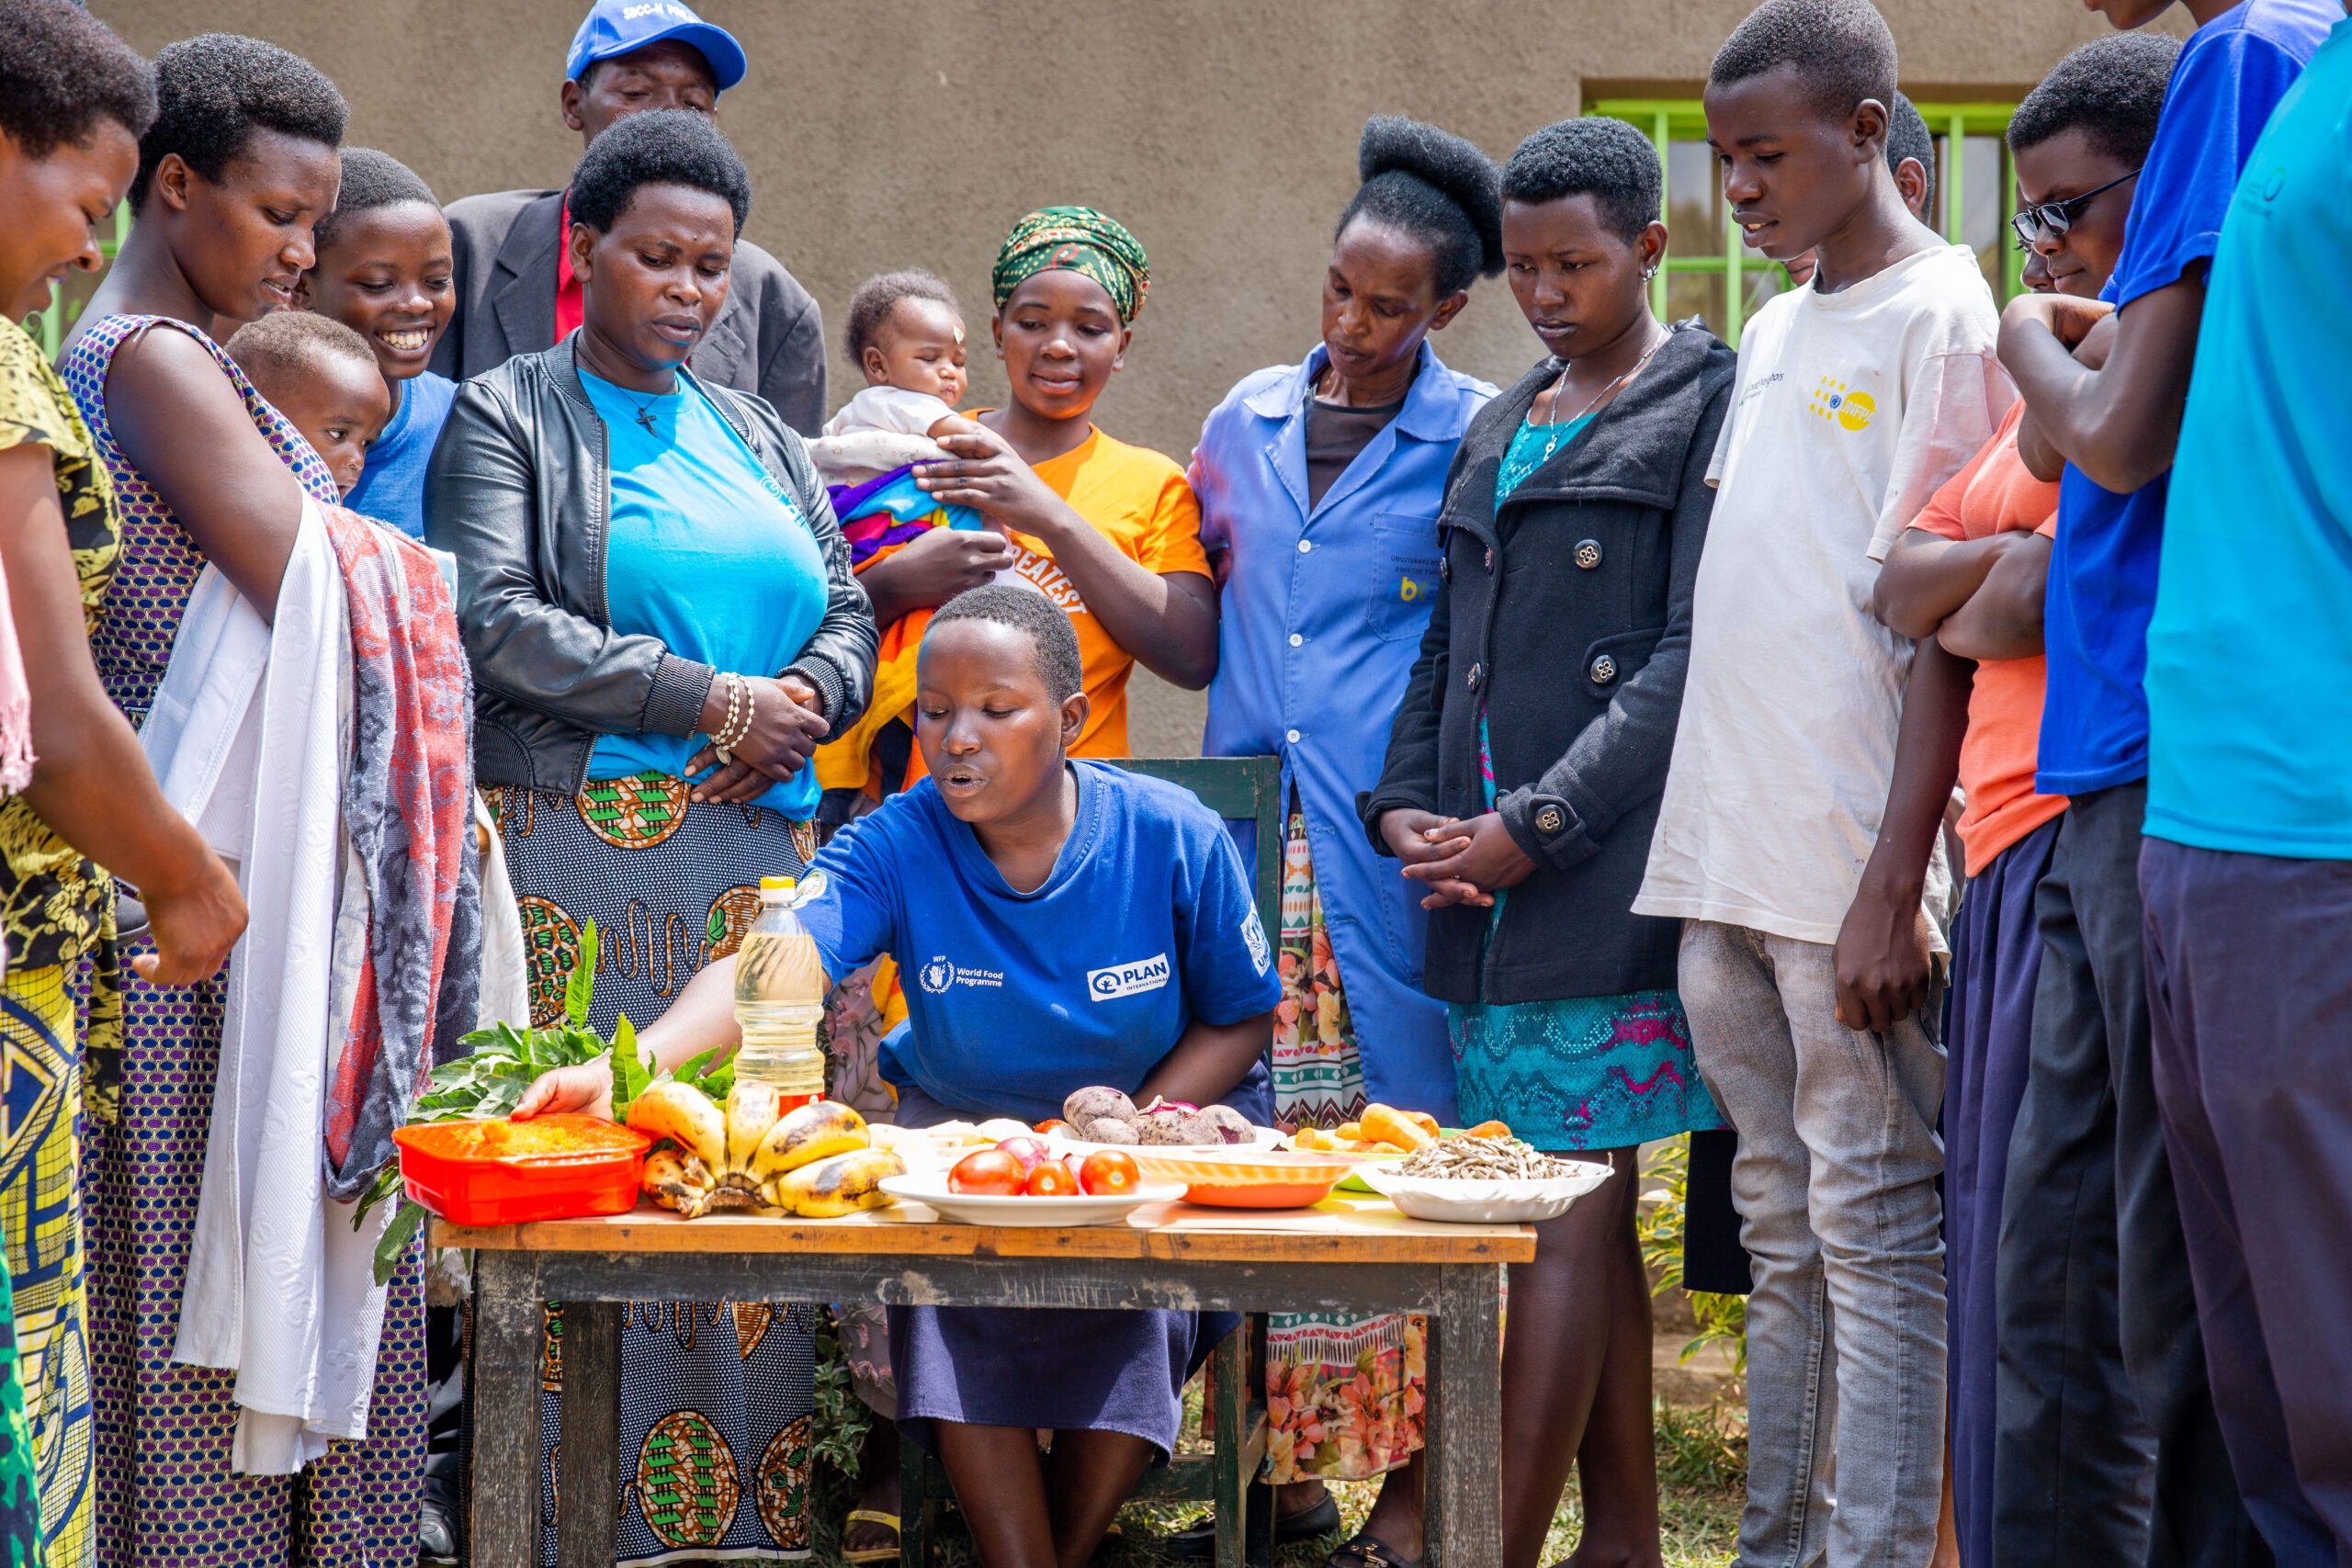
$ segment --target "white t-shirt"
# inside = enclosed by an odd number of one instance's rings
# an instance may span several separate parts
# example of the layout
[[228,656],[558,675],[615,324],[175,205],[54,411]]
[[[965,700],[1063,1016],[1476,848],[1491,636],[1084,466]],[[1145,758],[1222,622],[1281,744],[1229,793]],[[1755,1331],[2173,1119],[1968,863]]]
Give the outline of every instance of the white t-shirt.
[[[1995,354],[1998,312],[1972,251],[1954,245],[1923,252],[1835,295],[1796,289],[1771,299],[1747,325],[1739,355],[1737,393],[1709,470],[1719,490],[1696,582],[1690,659],[1673,758],[1636,914],[1724,922],[1825,945],[1835,942],[1883,822],[1913,646],[1876,622],[1869,608],[1880,560],[1929,497],[1986,442],[2016,395]],[[1939,840],[1925,899],[1938,952],[1951,886]]]
[[864,387],[823,427],[820,434],[829,438],[854,432],[871,431],[922,437],[939,421],[955,415],[956,411],[936,396],[885,385]]

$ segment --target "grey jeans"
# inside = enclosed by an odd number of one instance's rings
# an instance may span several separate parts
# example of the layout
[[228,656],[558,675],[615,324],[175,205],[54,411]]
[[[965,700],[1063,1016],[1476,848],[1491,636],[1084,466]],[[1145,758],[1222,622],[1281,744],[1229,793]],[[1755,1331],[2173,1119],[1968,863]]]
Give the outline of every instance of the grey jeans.
[[1733,1190],[1755,1276],[1747,1311],[1749,1431],[1747,1498],[1739,1532],[1741,1568],[1924,1568],[1933,1552],[1941,1487],[1945,1408],[1945,1306],[1938,1179],[1943,1163],[1937,1122],[1947,1063],[1939,1037],[1941,991],[1891,1033],[1871,1034],[1837,1022],[1831,948],[1736,926],[1690,922],[1679,950],[1679,987],[1702,1078],[1739,1135]]

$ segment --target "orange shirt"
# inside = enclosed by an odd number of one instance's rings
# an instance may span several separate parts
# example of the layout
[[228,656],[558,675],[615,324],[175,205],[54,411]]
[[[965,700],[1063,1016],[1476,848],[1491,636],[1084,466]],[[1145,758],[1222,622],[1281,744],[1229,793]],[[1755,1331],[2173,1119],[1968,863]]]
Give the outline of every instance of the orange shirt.
[[[2064,810],[2065,797],[2036,794],[2033,787],[2044,695],[2045,659],[2038,657],[1978,663],[1960,759],[1960,780],[1967,800],[1958,829],[1972,877],[2027,834]],[[2034,479],[2017,452],[2016,435],[2026,407],[2019,400],[1984,446],[1931,498],[1911,525],[1948,539],[1965,540],[2012,531],[2054,532],[2059,485]]]
[[[1182,466],[1161,453],[1116,441],[1095,428],[1078,448],[1035,467],[1037,476],[1124,554],[1155,575],[1189,571],[1209,576],[1208,561],[1199,539],[1200,511]],[[1134,660],[1092,615],[1040,539],[1015,533],[1013,570],[1046,592],[1069,615],[1078,637],[1091,713],[1070,753],[1081,757],[1113,758],[1130,756],[1125,691]]]

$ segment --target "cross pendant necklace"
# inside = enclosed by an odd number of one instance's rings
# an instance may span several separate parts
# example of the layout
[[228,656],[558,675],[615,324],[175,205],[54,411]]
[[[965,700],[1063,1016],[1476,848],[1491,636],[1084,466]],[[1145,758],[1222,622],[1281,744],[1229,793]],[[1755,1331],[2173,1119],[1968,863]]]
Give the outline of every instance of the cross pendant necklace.
[[650,434],[659,434],[651,407],[651,401],[639,405],[633,420]]

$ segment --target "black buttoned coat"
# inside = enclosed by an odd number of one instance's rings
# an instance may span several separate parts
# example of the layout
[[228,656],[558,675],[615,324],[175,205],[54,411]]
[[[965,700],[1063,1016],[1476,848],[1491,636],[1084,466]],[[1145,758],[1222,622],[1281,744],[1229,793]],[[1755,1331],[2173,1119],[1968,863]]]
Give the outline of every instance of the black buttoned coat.
[[1382,854],[1381,816],[1405,807],[1465,818],[1484,812],[1479,716],[1487,716],[1499,815],[1538,870],[1510,894],[1491,939],[1485,908],[1441,909],[1430,922],[1424,987],[1441,1000],[1510,1003],[1673,987],[1679,922],[1633,916],[1675,738],[1688,660],[1694,581],[1714,495],[1704,477],[1733,392],[1735,353],[1694,321],[1678,325],[1646,367],[1591,422],[1496,506],[1497,474],[1536,396],[1561,374],[1558,359],[1546,359],[1475,418],[1454,458],[1439,522],[1442,588],[1392,731],[1380,784],[1358,802],[1367,830]]

